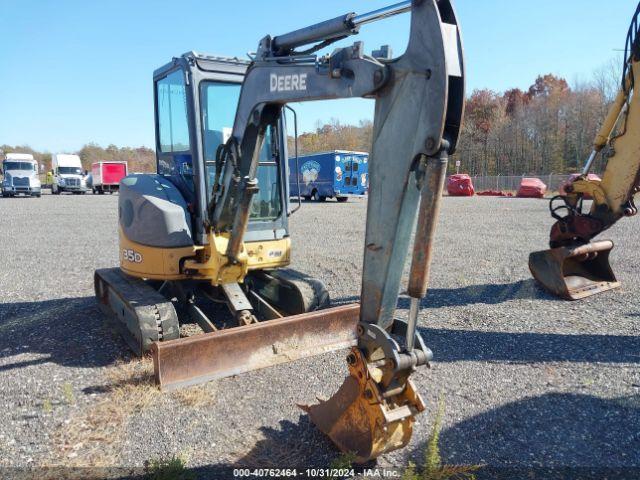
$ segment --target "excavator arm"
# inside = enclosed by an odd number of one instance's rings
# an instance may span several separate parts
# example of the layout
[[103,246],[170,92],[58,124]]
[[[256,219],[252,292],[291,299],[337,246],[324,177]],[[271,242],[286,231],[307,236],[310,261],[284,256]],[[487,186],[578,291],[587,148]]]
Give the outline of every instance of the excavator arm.
[[[431,355],[416,328],[420,300],[426,295],[433,239],[448,157],[454,152],[459,135],[464,106],[464,70],[461,38],[452,4],[449,0],[415,0],[397,4],[366,15],[349,14],[286,35],[262,38],[244,79],[231,139],[218,151],[217,163],[221,166],[209,209],[209,222],[214,231],[230,233],[226,255],[230,262],[241,262],[251,196],[260,188],[255,179],[259,152],[267,127],[275,122],[286,103],[357,97],[371,98],[376,101],[372,149],[369,162],[369,195],[357,345],[348,356],[350,375],[334,398],[315,406],[305,407],[314,422],[344,451],[355,452],[360,462],[405,445],[410,439],[414,415],[425,408],[409,377],[417,367],[428,365]],[[356,33],[361,24],[411,10],[411,30],[407,51],[397,59],[380,59],[364,55],[362,42],[335,51],[329,56],[318,58],[311,52],[335,40]],[[408,322],[398,319],[396,313],[401,278],[414,225],[416,230],[408,291],[411,302]],[[303,53],[295,49],[315,42],[321,42]]]
[[[567,189],[567,195],[551,199],[551,212],[556,221],[551,230],[550,239],[551,250],[531,253],[529,265],[534,277],[546,288],[553,293],[568,299],[578,299],[619,286],[607,259],[614,243],[610,241],[591,242],[593,238],[609,228],[622,218],[638,214],[633,197],[640,189],[640,97],[635,94],[635,79],[640,78],[640,44],[638,18],[640,14],[640,5],[638,5],[627,35],[623,76],[620,89],[594,141],[594,147],[581,174]],[[602,180],[590,179],[589,174],[597,155],[603,151],[608,160]],[[588,212],[583,211],[583,198],[592,197],[593,202]]]

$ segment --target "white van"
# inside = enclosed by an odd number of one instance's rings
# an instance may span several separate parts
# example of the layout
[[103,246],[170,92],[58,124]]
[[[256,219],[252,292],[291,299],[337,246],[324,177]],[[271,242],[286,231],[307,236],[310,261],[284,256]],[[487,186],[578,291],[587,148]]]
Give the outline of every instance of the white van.
[[52,188],[52,194],[60,194],[64,192],[71,192],[75,194],[84,194],[87,190],[85,173],[82,168],[81,160],[78,155],[62,154],[52,154],[52,169],[53,173]]
[[2,185],[2,197],[12,197],[21,194],[28,196],[41,197],[41,184],[38,175],[38,165],[31,154],[7,153],[2,164],[2,172],[3,176]]

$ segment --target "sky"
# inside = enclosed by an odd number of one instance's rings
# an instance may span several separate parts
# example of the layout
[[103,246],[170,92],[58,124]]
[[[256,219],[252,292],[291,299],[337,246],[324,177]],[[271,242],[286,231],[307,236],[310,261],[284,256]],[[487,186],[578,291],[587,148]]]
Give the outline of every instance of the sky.
[[[320,2],[293,0],[237,0],[229,3],[216,0],[101,0],[0,0],[0,144],[25,145],[51,152],[72,152],[89,142],[127,146],[154,146],[152,71],[178,55],[191,50],[227,56],[245,57],[264,35],[284,33],[352,11],[362,14],[398,0],[324,0]],[[457,0],[456,5],[465,47],[467,91],[486,87],[500,92],[512,87],[528,88],[539,74],[553,73],[573,82],[589,79],[593,71],[620,54],[637,0],[490,0]],[[300,132],[313,130],[318,121],[327,122],[335,118],[346,124],[373,117],[373,102],[367,99],[308,103],[297,106]],[[342,42],[364,41],[366,53],[386,43],[392,47],[396,56],[403,52],[408,38],[409,14],[362,27],[361,33]]]

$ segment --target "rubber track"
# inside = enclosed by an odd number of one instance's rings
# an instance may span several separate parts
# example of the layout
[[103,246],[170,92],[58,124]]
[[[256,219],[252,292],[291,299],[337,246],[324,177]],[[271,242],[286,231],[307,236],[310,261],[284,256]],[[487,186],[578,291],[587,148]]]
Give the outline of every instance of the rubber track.
[[128,345],[137,355],[141,355],[149,350],[153,341],[168,340],[179,338],[179,327],[178,318],[173,304],[157,291],[140,279],[128,276],[118,268],[95,270],[95,282],[96,296],[101,309],[110,319],[114,321]]
[[299,314],[318,310],[326,308],[330,306],[330,296],[324,284],[319,280],[308,276],[295,270],[283,268],[274,271],[264,272],[283,284],[288,285],[294,288],[298,291],[304,304],[304,310],[300,312],[290,312],[293,314]]

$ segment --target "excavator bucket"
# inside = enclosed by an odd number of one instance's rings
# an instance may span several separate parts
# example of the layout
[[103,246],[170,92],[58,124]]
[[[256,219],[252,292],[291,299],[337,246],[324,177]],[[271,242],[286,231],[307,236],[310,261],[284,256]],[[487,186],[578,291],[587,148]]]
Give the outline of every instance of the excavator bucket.
[[242,373],[350,347],[357,343],[357,327],[359,316],[359,304],[350,304],[252,324],[180,339],[153,343],[151,349],[153,358],[156,382],[164,391],[201,383]]
[[570,300],[577,300],[618,287],[620,284],[616,279],[609,263],[609,255],[614,245],[612,241],[604,240],[574,247],[562,247],[531,253],[529,259],[529,268],[535,279],[548,291],[562,298]]
[[413,383],[407,379],[406,387],[392,396],[383,396],[376,381],[381,375],[379,369],[367,365],[358,348],[353,348],[347,359],[350,373],[338,391],[328,400],[312,406],[300,405],[302,409],[308,413],[312,422],[338,446],[341,451],[355,453],[355,463],[364,463],[383,454],[406,446],[411,438],[415,415],[425,409],[425,404],[415,389]]

